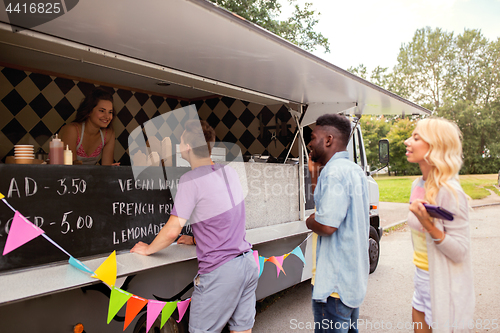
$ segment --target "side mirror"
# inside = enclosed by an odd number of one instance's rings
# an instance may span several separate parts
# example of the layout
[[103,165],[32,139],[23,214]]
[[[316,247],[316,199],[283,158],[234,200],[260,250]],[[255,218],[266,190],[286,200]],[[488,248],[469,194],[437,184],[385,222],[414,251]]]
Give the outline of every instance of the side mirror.
[[389,162],[389,141],[386,139],[383,139],[379,140],[379,162],[383,165],[387,165]]

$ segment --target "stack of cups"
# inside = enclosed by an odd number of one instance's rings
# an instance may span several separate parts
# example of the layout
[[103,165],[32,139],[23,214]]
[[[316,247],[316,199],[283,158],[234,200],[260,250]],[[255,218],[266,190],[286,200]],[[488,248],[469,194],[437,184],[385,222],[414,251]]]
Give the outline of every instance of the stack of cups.
[[15,163],[18,164],[32,164],[34,159],[34,146],[32,145],[15,145],[14,148],[14,153]]

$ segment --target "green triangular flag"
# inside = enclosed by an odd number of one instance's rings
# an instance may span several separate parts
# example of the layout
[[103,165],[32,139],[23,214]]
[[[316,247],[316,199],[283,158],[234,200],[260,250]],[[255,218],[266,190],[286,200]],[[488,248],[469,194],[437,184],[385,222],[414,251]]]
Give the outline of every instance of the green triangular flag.
[[114,317],[132,295],[132,294],[129,293],[113,286],[111,290],[108,313],[107,324],[109,324]]
[[170,317],[174,311],[177,307],[178,300],[173,302],[167,302],[163,309],[162,308],[161,323],[160,329],[161,329]]

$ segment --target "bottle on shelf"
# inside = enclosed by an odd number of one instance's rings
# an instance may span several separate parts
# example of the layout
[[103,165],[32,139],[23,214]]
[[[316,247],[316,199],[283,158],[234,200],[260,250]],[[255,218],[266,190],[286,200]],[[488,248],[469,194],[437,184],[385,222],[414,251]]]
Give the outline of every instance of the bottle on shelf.
[[50,147],[49,156],[50,164],[57,165],[62,165],[64,162],[64,144],[61,139],[58,138],[58,134],[57,133],[50,143]]
[[73,152],[69,149],[69,145],[67,145],[65,150],[64,151],[64,165],[72,165],[73,163]]

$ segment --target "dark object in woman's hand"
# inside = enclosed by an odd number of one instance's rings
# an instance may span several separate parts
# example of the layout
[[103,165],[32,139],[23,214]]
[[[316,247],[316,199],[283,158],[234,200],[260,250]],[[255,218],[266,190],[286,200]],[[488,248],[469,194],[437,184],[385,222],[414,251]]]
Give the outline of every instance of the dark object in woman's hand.
[[452,213],[441,207],[428,204],[423,203],[425,204],[423,204],[427,211],[430,216],[435,218],[447,220],[452,221],[454,218]]

